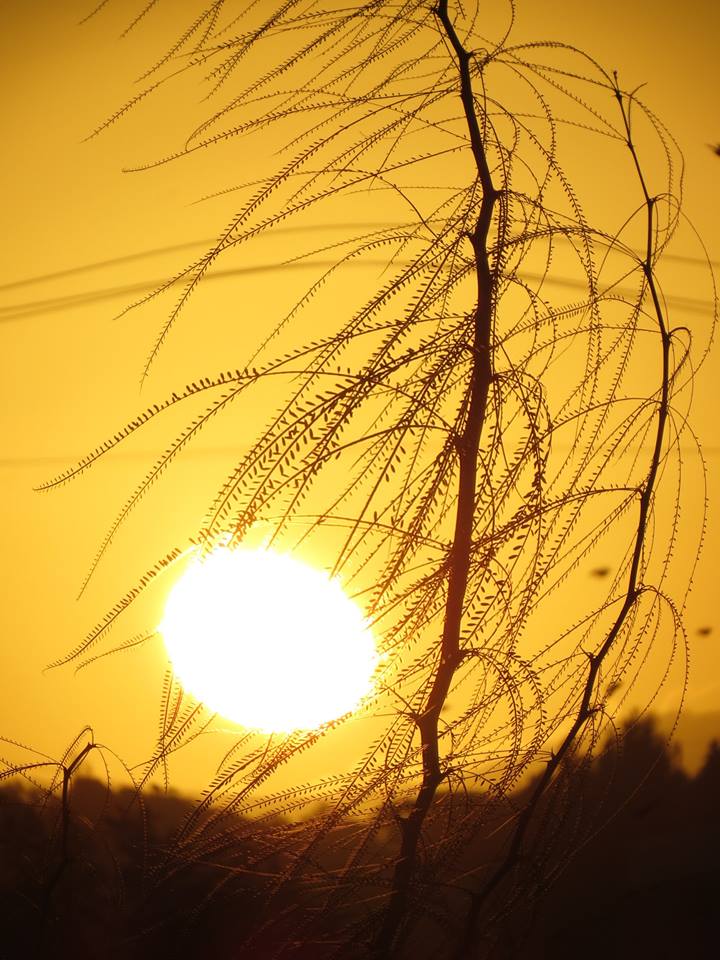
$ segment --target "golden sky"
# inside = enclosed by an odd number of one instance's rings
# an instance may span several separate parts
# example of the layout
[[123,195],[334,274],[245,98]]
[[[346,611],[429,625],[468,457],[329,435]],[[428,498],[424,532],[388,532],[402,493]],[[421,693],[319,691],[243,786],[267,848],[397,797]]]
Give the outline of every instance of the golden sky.
[[[133,562],[133,537],[120,538],[111,563],[102,568],[87,595],[75,600],[101,535],[165,434],[152,431],[72,486],[42,496],[31,489],[86,452],[166,391],[222,366],[228,349],[241,351],[258,341],[264,328],[263,291],[267,282],[294,290],[283,274],[256,271],[214,282],[201,302],[207,315],[231,314],[209,341],[198,370],[196,327],[180,328],[140,393],[139,380],[158,315],[135,313],[114,319],[138,289],[184,265],[228,218],[220,199],[196,205],[197,198],[242,180],[243,149],[208,152],[142,174],[124,174],[121,168],[152,159],[180,137],[186,126],[174,100],[142,107],[98,138],[83,142],[92,129],[126,100],[136,77],[160,51],[171,19],[166,11],[122,41],[117,38],[138,4],[119,0],[83,27],[77,25],[93,4],[76,0],[28,3],[12,0],[6,7],[0,44],[5,148],[0,156],[3,189],[2,278],[0,285],[0,458],[3,604],[0,613],[0,732],[57,755],[83,724],[92,723],[98,738],[132,761],[142,757],[152,742],[164,655],[159,645],[74,673],[73,666],[43,673],[45,665],[71,648],[118,594],[118,570]],[[686,159],[685,211],[715,260],[720,260],[719,203],[720,159],[707,147],[720,139],[715,93],[720,87],[716,43],[720,30],[718,5],[699,0],[682,4],[622,0],[584,6],[570,0],[541,3],[520,3],[516,38],[556,39],[581,46],[610,69],[617,68],[626,87],[646,82],[644,97],[677,138]],[[704,713],[720,708],[717,596],[720,429],[716,396],[720,364],[715,350],[698,377],[692,420],[708,462],[710,507],[706,546],[686,615],[691,652],[687,710]],[[685,323],[704,340],[711,321],[711,287],[700,263],[701,249],[687,228],[673,247],[664,286],[676,323]],[[226,438],[215,436],[183,464],[181,475],[134,529],[151,537],[173,513],[177,497],[204,499],[213,491],[206,464],[223,466],[231,452]],[[277,259],[276,249],[253,253],[255,266]],[[607,177],[588,155],[588,177]],[[341,226],[328,224],[328,236],[336,236]],[[191,89],[175,93],[192,101]],[[677,691],[667,691],[668,707]]]

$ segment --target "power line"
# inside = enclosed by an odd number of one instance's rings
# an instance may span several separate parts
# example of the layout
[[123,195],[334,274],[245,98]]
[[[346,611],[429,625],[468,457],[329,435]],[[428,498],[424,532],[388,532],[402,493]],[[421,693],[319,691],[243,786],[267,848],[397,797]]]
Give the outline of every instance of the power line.
[[193,241],[184,243],[172,245],[129,254],[103,260],[10,282],[8,283],[0,284],[0,291],[4,291],[43,283],[83,273],[97,270],[168,253],[194,248],[204,245],[201,241]]
[[[89,272],[126,263],[190,249],[208,248],[217,241],[215,237],[159,247],[94,262],[49,273],[14,281],[0,285],[0,291],[40,284],[85,272]],[[309,233],[338,229],[347,230],[360,227],[387,228],[399,225],[393,221],[368,223],[341,223],[301,227],[297,226],[283,226],[272,231],[274,235],[300,232]]]
[[[159,288],[167,280],[152,280],[103,288],[94,290],[13,304],[0,308],[0,322],[15,321],[46,313],[60,311],[122,296],[141,295]],[[275,262],[215,271],[204,277],[203,282],[216,281],[230,277],[293,269],[328,268],[336,265],[336,260],[307,259],[307,261]],[[714,313],[713,302],[695,298],[670,295],[665,298],[668,304],[685,311],[703,313]],[[523,279],[580,290],[585,290],[586,286],[583,281],[565,277],[557,277],[524,271],[518,275]],[[353,262],[353,266],[368,266],[387,267],[387,261],[379,258]],[[613,293],[621,297],[635,298],[636,291],[626,288],[613,288]],[[409,265],[409,261],[393,261],[399,265]]]
[[[215,242],[215,237],[197,241],[192,241],[159,247],[84,264],[74,267],[0,284],[0,291],[4,291],[53,281],[86,272],[90,272],[135,261],[191,249],[207,248]],[[377,221],[365,223],[338,223],[310,226],[290,226],[280,227],[273,231],[274,235],[298,232],[307,233],[324,232],[337,229],[347,230],[363,227],[382,229],[401,226],[393,221]],[[678,254],[664,253],[662,259],[704,267],[710,266],[720,269],[720,261]],[[634,251],[640,255],[642,251]]]

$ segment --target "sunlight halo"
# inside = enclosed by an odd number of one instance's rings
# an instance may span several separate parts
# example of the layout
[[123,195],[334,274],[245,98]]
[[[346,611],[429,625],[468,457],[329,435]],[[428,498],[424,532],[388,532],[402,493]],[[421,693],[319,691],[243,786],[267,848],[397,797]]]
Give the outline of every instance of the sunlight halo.
[[346,595],[337,580],[287,554],[264,548],[257,549],[220,547],[205,557],[195,557],[170,592],[160,630],[175,673],[185,689],[212,710],[245,727],[269,732],[313,729],[355,710],[370,692],[378,657],[372,635],[359,607]]

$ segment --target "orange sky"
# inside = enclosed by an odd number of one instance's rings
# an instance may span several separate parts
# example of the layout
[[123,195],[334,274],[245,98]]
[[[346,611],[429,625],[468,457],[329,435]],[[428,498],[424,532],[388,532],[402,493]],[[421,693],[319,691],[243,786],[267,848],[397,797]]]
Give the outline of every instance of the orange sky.
[[[150,402],[217,365],[233,337],[238,349],[247,346],[247,321],[224,331],[223,342],[211,343],[199,370],[191,330],[180,331],[139,395],[139,377],[153,331],[146,313],[112,319],[129,300],[126,288],[156,280],[180,266],[198,248],[170,249],[212,237],[226,217],[221,202],[193,205],[199,196],[237,181],[237,155],[205,153],[142,175],[122,175],[121,167],[153,157],[184,127],[167,107],[139,112],[101,137],[84,143],[82,139],[126,98],[136,76],[160,48],[163,19],[121,42],[116,37],[136,5],[122,1],[84,27],[75,26],[92,4],[72,0],[29,4],[13,0],[4,12],[0,59],[5,88],[1,179],[4,186],[0,315],[0,438],[1,523],[3,532],[0,673],[0,732],[57,755],[85,722],[94,724],[98,737],[130,760],[140,759],[152,743],[158,682],[162,675],[162,652],[157,644],[133,655],[132,665],[114,660],[74,675],[73,668],[42,673],[44,665],[73,646],[117,594],[117,570],[133,558],[133,539],[121,537],[112,564],[101,570],[89,596],[74,600],[104,528],[145,465],[144,455],[167,435],[152,432],[80,482],[51,495],[34,494],[31,488],[88,450]],[[719,203],[720,160],[707,146],[720,138],[714,92],[720,89],[720,70],[715,49],[720,30],[718,6],[699,0],[683,4],[620,0],[585,6],[566,0],[537,4],[520,2],[517,38],[544,36],[583,46],[607,67],[617,67],[627,87],[646,81],[645,97],[677,137],[686,157],[686,211],[715,259],[720,259]],[[720,522],[717,515],[720,430],[715,399],[720,370],[717,350],[703,369],[697,386],[693,421],[708,460],[711,505],[706,548],[686,617],[692,653],[688,708],[698,713],[720,709],[720,662],[716,601]],[[687,230],[672,253],[694,260],[669,267],[666,294],[674,304],[675,320],[701,332],[710,322],[710,285],[696,262],[700,250]],[[255,333],[267,274],[249,273],[238,301],[234,278],[216,282],[202,303],[207,311],[232,306],[250,318]],[[193,490],[199,504],[211,491],[204,466],[228,458],[227,444],[211,436],[202,455],[188,459],[175,491]],[[170,493],[144,517],[148,538],[173,510]],[[258,250],[256,263],[268,263],[275,251]]]

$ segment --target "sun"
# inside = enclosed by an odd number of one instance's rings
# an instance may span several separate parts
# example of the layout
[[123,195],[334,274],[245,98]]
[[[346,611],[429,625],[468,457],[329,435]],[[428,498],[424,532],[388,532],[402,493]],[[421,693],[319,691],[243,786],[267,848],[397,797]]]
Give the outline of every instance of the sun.
[[175,673],[185,689],[212,710],[245,727],[270,733],[314,729],[354,710],[371,691],[378,658],[372,634],[358,606],[345,593],[337,580],[291,556],[273,550],[221,547],[204,557],[196,557],[170,592],[160,630]]

